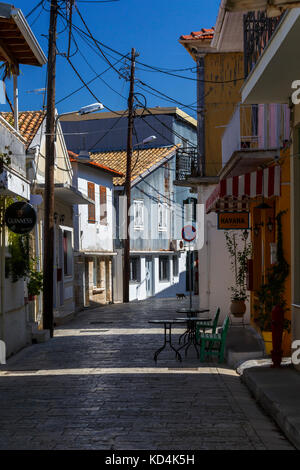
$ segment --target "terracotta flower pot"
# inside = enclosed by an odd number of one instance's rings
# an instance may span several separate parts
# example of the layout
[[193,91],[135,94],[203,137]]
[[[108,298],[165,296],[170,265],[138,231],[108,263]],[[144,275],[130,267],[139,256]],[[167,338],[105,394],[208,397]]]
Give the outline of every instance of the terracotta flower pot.
[[233,300],[230,307],[231,314],[236,317],[243,317],[246,311],[246,306],[245,301],[241,300]]

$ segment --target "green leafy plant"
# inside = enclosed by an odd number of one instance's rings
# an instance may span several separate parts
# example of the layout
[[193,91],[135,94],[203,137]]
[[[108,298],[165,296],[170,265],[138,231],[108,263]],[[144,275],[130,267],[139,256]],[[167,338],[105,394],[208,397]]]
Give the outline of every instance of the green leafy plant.
[[[289,274],[289,265],[284,257],[283,249],[282,226],[282,217],[287,211],[280,211],[276,217],[277,227],[277,252],[276,250],[277,259],[276,263],[269,268],[266,277],[266,282],[262,284],[256,294],[257,300],[254,305],[256,316],[254,321],[261,330],[262,331],[271,331],[272,327],[272,313],[273,307],[277,305],[281,307],[285,313],[289,310],[284,296],[285,290],[285,282]],[[290,332],[290,327],[291,323],[289,319],[284,319],[284,330]]]
[[[233,232],[225,232],[225,236],[227,248],[230,256],[231,269],[234,274],[234,285],[229,288],[231,292],[231,301],[244,301],[248,299],[246,280],[247,272],[247,259],[251,256],[252,250],[252,244],[249,242],[247,242],[247,238],[243,232],[238,236],[236,232]],[[240,239],[240,244],[238,239],[238,238]]]
[[32,259],[33,263],[30,268],[29,273],[29,279],[27,283],[28,292],[29,296],[34,296],[39,295],[42,290],[43,292],[43,276],[42,272],[38,271],[35,266],[36,264],[36,259]]
[[0,152],[0,175],[3,171],[4,165],[9,165],[11,162],[11,157],[12,153],[7,145],[6,147],[5,145],[5,152]]
[[25,279],[28,275],[30,270],[29,240],[29,234],[22,235],[16,234],[12,232],[9,232],[8,239],[8,249],[10,256],[9,258],[6,258],[6,266],[5,264],[6,277],[11,277],[12,282],[16,282],[21,278]]

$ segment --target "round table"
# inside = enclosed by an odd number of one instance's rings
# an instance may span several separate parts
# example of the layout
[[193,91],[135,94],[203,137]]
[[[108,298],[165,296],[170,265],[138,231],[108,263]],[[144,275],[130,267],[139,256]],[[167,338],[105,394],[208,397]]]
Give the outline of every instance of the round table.
[[163,324],[164,326],[164,343],[162,347],[161,347],[155,352],[154,357],[155,363],[157,360],[157,358],[160,353],[165,348],[168,343],[172,350],[174,350],[176,354],[176,358],[182,361],[182,360],[181,356],[177,349],[173,346],[171,336],[172,325],[177,323],[183,323],[186,321],[184,320],[171,319],[166,320],[162,320],[158,319],[159,320],[149,320],[148,323],[155,324]]

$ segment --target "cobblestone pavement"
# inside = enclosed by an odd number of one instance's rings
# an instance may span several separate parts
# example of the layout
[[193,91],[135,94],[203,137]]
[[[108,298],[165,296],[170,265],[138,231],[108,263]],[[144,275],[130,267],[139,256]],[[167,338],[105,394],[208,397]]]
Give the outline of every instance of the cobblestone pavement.
[[[0,449],[79,449],[134,450],[271,449],[293,449],[272,421],[260,410],[235,372],[225,365],[221,367],[215,362],[201,364],[197,358],[194,350],[190,349],[181,363],[175,359],[175,354],[167,349],[160,354],[156,366],[152,355],[163,343],[162,328],[147,323],[149,319],[173,318],[176,307],[184,305],[184,301],[165,299],[121,305],[117,304],[88,310],[80,313],[74,321],[56,329],[54,338],[46,343],[29,346],[9,360],[5,366],[0,366]],[[177,329],[173,337],[175,343],[183,330]]]

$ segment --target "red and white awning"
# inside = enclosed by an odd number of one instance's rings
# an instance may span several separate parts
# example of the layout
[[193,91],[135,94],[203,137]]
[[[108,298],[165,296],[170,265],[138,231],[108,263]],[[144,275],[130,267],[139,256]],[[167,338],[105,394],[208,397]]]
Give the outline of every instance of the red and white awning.
[[248,210],[249,199],[261,196],[268,198],[275,196],[280,196],[281,172],[281,167],[277,165],[265,169],[221,180],[220,182],[206,202],[206,212],[208,213],[213,211],[217,212],[221,211],[230,210],[241,211]]

